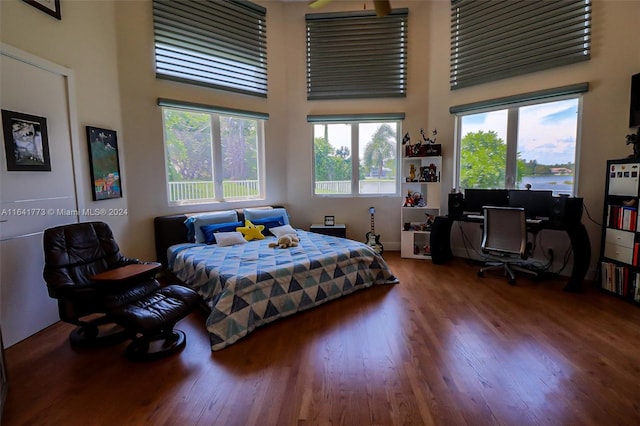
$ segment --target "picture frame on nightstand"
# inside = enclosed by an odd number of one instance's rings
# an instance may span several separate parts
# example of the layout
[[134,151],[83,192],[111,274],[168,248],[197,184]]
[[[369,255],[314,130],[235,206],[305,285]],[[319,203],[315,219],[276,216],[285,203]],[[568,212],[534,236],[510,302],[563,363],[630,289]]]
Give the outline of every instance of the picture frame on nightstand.
[[331,216],[324,216],[324,225],[327,226],[334,226],[335,224],[335,216]]

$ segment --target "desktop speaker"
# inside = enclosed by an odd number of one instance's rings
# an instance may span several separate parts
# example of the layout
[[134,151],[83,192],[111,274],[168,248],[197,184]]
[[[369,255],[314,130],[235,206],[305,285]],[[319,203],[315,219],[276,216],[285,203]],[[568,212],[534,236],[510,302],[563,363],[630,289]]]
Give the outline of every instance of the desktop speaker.
[[448,196],[448,213],[449,217],[454,218],[463,216],[464,206],[464,197],[462,193],[450,193]]
[[563,225],[580,223],[583,210],[583,199],[578,197],[565,197],[562,196],[558,197],[553,197],[552,206],[550,218],[550,222],[556,225]]

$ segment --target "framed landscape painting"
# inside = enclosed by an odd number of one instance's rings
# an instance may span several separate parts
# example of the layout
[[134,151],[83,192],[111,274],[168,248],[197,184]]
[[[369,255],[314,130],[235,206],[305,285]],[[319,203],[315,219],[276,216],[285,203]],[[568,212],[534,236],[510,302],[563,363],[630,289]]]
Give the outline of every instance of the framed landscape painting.
[[14,111],[2,110],[2,123],[3,127],[6,159],[8,171],[51,171],[51,167],[48,140],[47,123],[46,118]]
[[92,194],[94,201],[122,197],[122,192],[117,141],[117,136],[115,131],[88,126],[86,128],[89,147],[90,167],[92,183],[93,187]]

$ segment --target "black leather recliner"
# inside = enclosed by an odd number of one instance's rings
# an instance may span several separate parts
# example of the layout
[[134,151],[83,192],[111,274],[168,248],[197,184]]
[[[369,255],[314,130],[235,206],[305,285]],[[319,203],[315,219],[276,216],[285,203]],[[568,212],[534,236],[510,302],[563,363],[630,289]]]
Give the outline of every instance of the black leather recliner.
[[195,309],[200,299],[198,294],[191,289],[177,284],[162,287],[154,276],[161,268],[161,264],[123,257],[109,227],[104,222],[86,222],[55,227],[45,230],[43,240],[45,263],[43,275],[47,284],[49,295],[58,301],[60,320],[80,326],[69,335],[72,345],[87,345],[118,342],[128,338],[133,339],[126,352],[128,357],[138,360],[153,359],[179,351],[186,345],[185,333],[174,329],[175,324]]

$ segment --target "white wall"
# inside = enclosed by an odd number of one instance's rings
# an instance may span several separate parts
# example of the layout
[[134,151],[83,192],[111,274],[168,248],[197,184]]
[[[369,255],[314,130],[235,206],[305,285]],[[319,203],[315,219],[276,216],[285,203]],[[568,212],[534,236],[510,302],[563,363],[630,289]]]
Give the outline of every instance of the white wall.
[[[114,14],[114,3],[109,1],[61,1],[62,20],[58,20],[20,0],[2,0],[0,4],[0,41],[51,62],[71,69],[75,77],[75,102],[77,106],[77,123],[71,123],[79,136],[75,148],[79,154],[73,165],[79,186],[77,190],[79,209],[126,209],[129,195],[128,175],[123,161],[127,142],[127,138],[121,120],[120,97],[118,91],[118,77]],[[92,188],[89,165],[85,125],[117,130],[124,198],[93,202],[91,194]],[[126,248],[132,235],[128,230],[129,221],[126,216],[80,217],[81,221],[102,220],[110,224],[119,243]]]

